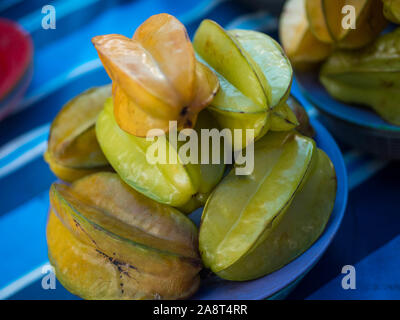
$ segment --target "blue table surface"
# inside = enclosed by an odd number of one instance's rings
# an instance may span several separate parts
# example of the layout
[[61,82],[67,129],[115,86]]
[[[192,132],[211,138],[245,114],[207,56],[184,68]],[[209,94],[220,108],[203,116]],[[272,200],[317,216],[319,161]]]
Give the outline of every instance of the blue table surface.
[[[1,0],[0,5],[0,16],[18,21],[32,36],[34,44],[33,78],[26,95],[14,114],[0,123],[0,257],[0,299],[75,299],[57,282],[57,290],[43,290],[42,285],[43,274],[48,263],[45,233],[48,204],[48,190],[55,177],[50,171],[42,156],[46,146],[50,122],[66,101],[91,86],[104,84],[110,81],[103,70],[90,40],[96,34],[119,33],[130,37],[138,25],[152,14],[167,12],[176,16],[185,24],[191,36],[202,19],[211,18],[227,28],[243,28],[261,30],[276,37],[277,31],[277,18],[268,13],[268,8],[259,11],[230,0],[138,0],[134,1],[120,0],[107,1],[95,0],[60,0],[50,2],[56,9],[56,29],[43,30],[41,8],[49,2],[44,0],[25,1],[17,0]],[[378,159],[341,145],[349,176],[350,191],[348,205],[342,224],[335,238],[323,257],[290,295],[287,299],[400,299],[400,182],[400,167],[399,162]],[[356,289],[343,290],[342,285],[342,267],[346,265],[354,265],[356,272]],[[301,95],[295,81],[291,92],[302,101],[311,116],[318,117],[318,113]]]

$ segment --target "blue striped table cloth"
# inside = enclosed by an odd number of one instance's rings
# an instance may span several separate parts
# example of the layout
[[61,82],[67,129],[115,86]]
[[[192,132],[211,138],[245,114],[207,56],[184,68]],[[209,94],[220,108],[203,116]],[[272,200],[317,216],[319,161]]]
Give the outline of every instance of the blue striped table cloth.
[[[58,0],[50,2],[56,9],[56,30],[44,30],[41,26],[42,14],[40,9],[50,1],[1,0],[0,5],[0,16],[18,21],[31,35],[35,46],[33,79],[26,95],[13,115],[0,123],[0,299],[75,299],[57,282],[57,290],[43,290],[41,284],[43,269],[48,263],[45,233],[48,205],[48,190],[55,177],[50,171],[43,158],[51,121],[65,102],[89,87],[109,82],[90,40],[95,35],[113,33],[131,36],[138,25],[152,14],[167,12],[176,16],[184,23],[191,36],[202,19],[207,18],[215,20],[226,28],[241,28],[261,30],[277,37],[277,17],[272,16],[267,10],[254,10],[232,0],[178,0],[174,1],[156,0],[117,1],[83,0]],[[400,293],[400,174],[400,163],[380,160],[341,145],[349,175],[350,191],[348,206],[340,230],[321,260],[290,295],[288,299],[400,299]],[[341,285],[343,277],[342,267],[346,265],[353,265],[356,269],[356,290],[344,290]],[[318,113],[301,95],[295,80],[291,92],[302,101],[311,116],[318,117]]]

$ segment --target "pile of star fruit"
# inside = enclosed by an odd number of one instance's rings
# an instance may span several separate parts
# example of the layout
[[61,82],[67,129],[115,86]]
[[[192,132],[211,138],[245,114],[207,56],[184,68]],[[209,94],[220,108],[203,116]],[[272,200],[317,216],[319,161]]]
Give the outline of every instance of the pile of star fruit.
[[[53,183],[50,189],[51,206],[47,230],[49,258],[59,280],[69,291],[86,299],[183,299],[194,295],[201,282],[200,272],[205,266],[218,277],[234,281],[243,281],[258,278],[281,268],[306,250],[323,232],[333,208],[336,192],[335,171],[328,157],[311,138],[313,132],[305,112],[289,95],[292,78],[291,64],[276,41],[262,33],[244,30],[225,30],[212,20],[206,20],[201,23],[191,43],[184,26],[170,14],[159,14],[149,18],[137,30],[132,38],[114,34],[95,37],[92,41],[108,74],[112,80],[112,85],[90,89],[74,98],[64,106],[52,123],[46,158],[52,170],[61,181]],[[182,163],[179,151],[185,144],[173,144],[167,139],[173,129],[179,132],[192,127],[197,133],[202,129],[254,129],[253,139],[233,139],[229,141],[232,153],[251,145],[254,149],[254,170],[247,175],[236,175],[234,166],[227,166],[223,163]],[[146,160],[147,150],[163,140],[165,149],[179,161],[153,164]],[[199,231],[187,214],[204,205]],[[154,140],[145,138],[154,131]]]
[[310,69],[316,69],[321,83],[332,97],[343,102],[366,106],[370,108],[386,121],[395,125],[400,125],[400,28],[392,26],[387,32],[383,32],[389,21],[395,24],[400,24],[400,0],[287,0],[280,21],[280,38],[286,53],[295,67],[301,72]]

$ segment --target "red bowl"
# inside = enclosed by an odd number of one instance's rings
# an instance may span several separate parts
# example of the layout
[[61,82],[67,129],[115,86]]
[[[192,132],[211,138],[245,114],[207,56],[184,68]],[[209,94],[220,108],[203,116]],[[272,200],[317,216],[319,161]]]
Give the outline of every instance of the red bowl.
[[0,18],[0,105],[0,120],[4,119],[13,109],[22,98],[30,82],[32,75],[33,46],[31,37],[17,23],[7,19]]

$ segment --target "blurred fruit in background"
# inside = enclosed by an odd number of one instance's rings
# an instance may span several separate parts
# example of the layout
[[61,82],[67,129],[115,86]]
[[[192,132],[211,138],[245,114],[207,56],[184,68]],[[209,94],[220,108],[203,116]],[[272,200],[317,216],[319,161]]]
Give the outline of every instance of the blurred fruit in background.
[[400,51],[400,28],[397,29],[380,37],[371,45],[365,48],[350,51],[346,50],[339,50],[332,54],[329,58],[323,65],[320,72],[320,81],[331,96],[341,101],[349,103],[357,103],[371,107],[375,112],[388,122],[396,125],[400,125],[400,77],[399,73]]
[[[331,43],[338,47],[352,49],[363,47],[376,38],[387,25],[387,21],[383,14],[383,3],[379,0],[339,0],[335,1],[327,0],[306,0],[306,14],[311,27],[311,31],[317,39],[323,42]],[[351,18],[355,18],[354,25],[352,25]],[[354,16],[353,16],[350,8],[354,8]]]
[[[361,48],[369,44],[379,36],[388,23],[383,12],[383,4],[381,0],[339,0],[335,1],[327,0],[288,0],[285,4],[280,20],[280,38],[287,55],[291,60],[295,68],[301,69],[312,66],[326,59],[335,48],[356,49]],[[349,8],[345,6],[351,6],[354,10],[354,16]],[[351,25],[351,18],[355,18],[354,25]],[[348,24],[348,27],[344,27],[343,24]]]
[[392,22],[395,23],[400,24],[400,0],[382,0],[384,7],[383,11],[386,18]]
[[332,45],[318,40],[311,31],[311,25],[307,18],[306,9],[305,11],[306,0],[288,0],[285,4],[280,20],[279,31],[280,40],[287,55],[291,61],[294,68],[300,68],[302,69],[326,59],[332,51]]
[[8,19],[0,18],[0,120],[4,119],[16,106],[23,96],[30,82],[32,75],[33,44],[30,35],[23,30],[18,24]]
[[389,23],[387,19],[396,22],[400,22],[400,1],[394,0],[286,0],[280,19],[280,25],[279,34],[283,47],[293,66],[300,72],[308,71],[318,73],[317,68],[324,62],[320,71],[320,81],[327,92],[334,98],[340,101],[370,107],[383,119],[390,124],[400,125],[400,108],[398,93],[399,35],[400,29],[393,31],[392,25],[384,30]]

